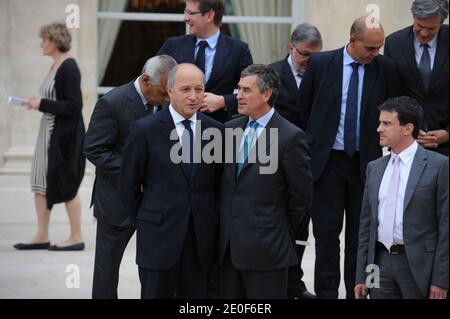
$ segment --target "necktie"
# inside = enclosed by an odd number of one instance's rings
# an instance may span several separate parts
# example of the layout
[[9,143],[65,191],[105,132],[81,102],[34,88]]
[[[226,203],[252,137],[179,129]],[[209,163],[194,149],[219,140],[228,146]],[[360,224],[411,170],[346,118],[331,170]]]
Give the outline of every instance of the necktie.
[[199,43],[199,47],[196,58],[195,63],[200,69],[204,74],[205,72],[205,50],[208,45],[207,41],[200,41]]
[[357,117],[358,91],[359,83],[358,68],[361,64],[354,62],[351,65],[353,69],[349,84],[347,97],[346,108],[345,120],[344,133],[344,149],[348,156],[352,157],[355,153],[357,148],[357,131]]
[[252,145],[253,141],[256,136],[256,130],[259,124],[255,121],[250,121],[248,124],[248,128],[247,133],[244,137],[244,144],[239,156],[237,171],[237,175],[238,177],[240,173],[244,165],[244,164],[248,157],[249,151]]
[[152,113],[153,109],[153,107],[150,103],[146,103],[145,106],[145,111],[148,113]]
[[432,70],[431,69],[431,61],[430,57],[429,50],[428,51],[429,45],[427,44],[420,45],[423,49],[422,57],[421,57],[418,68],[424,85],[426,90],[428,90],[430,82],[431,74]]
[[384,213],[383,220],[380,226],[379,236],[378,240],[389,250],[393,243],[394,239],[393,240],[394,223],[397,205],[399,183],[400,177],[400,159],[398,155],[393,155],[392,160],[392,164],[393,168],[388,188],[387,196],[384,207]]
[[193,132],[191,128],[191,121],[189,120],[183,120],[182,123],[184,125],[185,129],[183,132],[182,137],[182,147],[183,161],[187,168],[188,173],[189,177],[190,178],[192,174],[193,160]]

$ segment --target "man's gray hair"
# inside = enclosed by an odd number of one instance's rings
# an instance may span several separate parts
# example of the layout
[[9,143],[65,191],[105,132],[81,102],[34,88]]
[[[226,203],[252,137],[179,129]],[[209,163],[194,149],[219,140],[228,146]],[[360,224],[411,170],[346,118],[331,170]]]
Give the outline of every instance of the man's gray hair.
[[169,71],[175,67],[177,63],[173,58],[168,55],[158,55],[160,56],[155,56],[147,60],[142,70],[142,74],[146,74],[150,77],[150,81],[151,85],[160,85],[165,77],[168,75]]
[[414,0],[412,4],[411,11],[414,18],[421,19],[434,17],[440,15],[441,17],[441,24],[447,19],[449,11],[449,0]]
[[271,106],[273,106],[278,96],[279,89],[280,85],[280,79],[278,73],[271,68],[265,65],[261,64],[253,64],[244,69],[241,74],[241,78],[248,76],[257,75],[257,83],[260,93],[263,94],[271,89],[272,95],[267,103]]
[[306,23],[302,23],[297,26],[292,33],[291,38],[291,43],[295,46],[302,42],[312,46],[318,46],[322,49],[322,38],[318,28],[310,24]]
[[173,68],[170,71],[168,75],[167,85],[169,89],[172,89],[174,87],[175,77],[178,70],[182,65],[190,65],[198,70],[203,76],[203,84],[205,84],[205,77],[202,71],[196,65],[189,63],[183,63],[178,65],[177,65]]

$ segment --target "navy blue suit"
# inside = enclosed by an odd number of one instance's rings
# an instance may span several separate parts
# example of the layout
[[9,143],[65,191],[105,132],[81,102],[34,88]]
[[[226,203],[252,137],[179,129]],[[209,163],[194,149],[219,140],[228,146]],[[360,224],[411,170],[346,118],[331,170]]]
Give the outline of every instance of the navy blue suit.
[[[171,147],[179,142],[170,140],[170,134],[175,128],[169,109],[165,108],[160,112],[135,122],[132,127],[123,152],[120,187],[123,201],[132,220],[136,220],[137,242],[136,262],[141,269],[156,273],[152,281],[158,280],[159,272],[170,271],[176,267],[184,253],[185,241],[189,237],[196,248],[193,252],[199,262],[198,269],[188,269],[186,273],[198,271],[205,272],[215,266],[218,216],[216,212],[216,201],[222,165],[214,163],[208,164],[204,163],[194,164],[191,178],[188,177],[186,165],[173,163],[170,157]],[[173,293],[166,288],[173,283],[164,283],[158,287],[146,287],[141,276],[143,297],[160,298],[171,298]],[[202,114],[198,114],[197,120],[201,121],[202,133],[211,128],[223,130],[221,124]],[[189,288],[199,284],[193,275],[192,280],[184,283]],[[205,298],[206,295],[181,294],[178,290],[179,296]],[[206,143],[202,141],[202,150]],[[206,283],[203,291],[206,292]]]
[[365,170],[368,163],[382,155],[377,129],[379,117],[378,106],[388,98],[400,95],[397,65],[388,58],[379,55],[370,64],[366,64],[363,82],[360,118],[360,138],[359,151],[352,158],[342,151],[332,149],[337,135],[341,115],[343,71],[343,48],[337,50],[313,54],[300,86],[300,107],[306,120],[306,133],[312,156],[311,166],[315,182],[313,206],[311,213],[313,224],[313,231],[316,242],[315,291],[319,298],[337,298],[340,279],[340,253],[339,236],[342,229],[345,211],[345,259],[344,276],[348,299],[352,298],[355,279],[359,222],[365,177]]
[[[209,80],[207,81],[205,91],[224,96],[226,107],[226,111],[222,109],[207,115],[218,121],[224,123],[232,118],[233,116],[238,114],[237,109],[237,100],[233,92],[239,81],[241,72],[249,65],[253,63],[252,57],[247,44],[241,41],[220,33],[211,74]],[[195,64],[195,48],[196,38],[190,35],[186,35],[170,38],[166,41],[157,53],[159,55],[166,54],[171,56],[179,63],[190,63]]]

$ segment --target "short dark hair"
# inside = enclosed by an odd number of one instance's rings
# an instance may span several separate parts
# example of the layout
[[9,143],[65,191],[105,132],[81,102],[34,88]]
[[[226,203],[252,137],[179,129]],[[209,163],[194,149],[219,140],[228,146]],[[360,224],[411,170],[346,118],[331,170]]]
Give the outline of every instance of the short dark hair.
[[225,10],[225,5],[223,1],[224,0],[190,0],[199,3],[199,11],[203,14],[204,14],[210,11],[214,11],[215,15],[214,18],[214,22],[216,26],[221,26],[222,22],[222,20]]
[[395,112],[398,114],[397,116],[401,126],[404,126],[410,123],[414,125],[413,135],[414,139],[417,139],[422,126],[423,118],[423,110],[421,105],[414,99],[405,95],[400,97],[390,98],[377,108],[381,111],[386,111],[391,113]]
[[278,73],[271,68],[265,65],[261,64],[252,64],[247,67],[243,70],[241,74],[241,78],[248,76],[257,75],[257,84],[261,95],[269,90],[273,91],[268,103],[272,107],[277,98],[279,90],[280,84],[280,79]]

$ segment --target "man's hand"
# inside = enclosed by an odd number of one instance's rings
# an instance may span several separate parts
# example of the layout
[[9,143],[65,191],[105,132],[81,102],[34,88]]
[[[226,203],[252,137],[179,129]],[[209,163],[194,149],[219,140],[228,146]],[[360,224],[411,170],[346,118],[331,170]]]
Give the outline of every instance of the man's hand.
[[429,299],[446,299],[447,297],[447,295],[448,289],[444,289],[437,286],[432,285],[431,284],[430,289]]
[[32,97],[32,98],[27,99],[27,108],[30,109],[38,110],[41,102],[41,98]]
[[209,92],[205,92],[204,99],[202,105],[200,109],[201,112],[211,113],[221,109],[225,107],[225,100],[223,96],[217,95],[214,94]]
[[446,143],[449,139],[449,134],[447,131],[443,130],[438,130],[425,132],[421,130],[418,137],[417,142],[425,148],[435,149],[436,148],[441,144]]
[[354,289],[355,299],[367,299],[367,294],[368,290],[366,285],[364,284],[357,284]]

